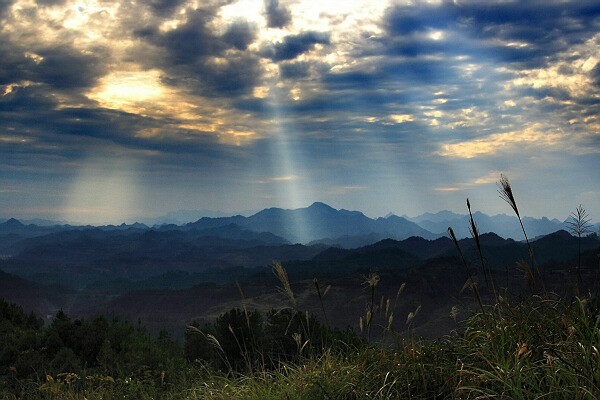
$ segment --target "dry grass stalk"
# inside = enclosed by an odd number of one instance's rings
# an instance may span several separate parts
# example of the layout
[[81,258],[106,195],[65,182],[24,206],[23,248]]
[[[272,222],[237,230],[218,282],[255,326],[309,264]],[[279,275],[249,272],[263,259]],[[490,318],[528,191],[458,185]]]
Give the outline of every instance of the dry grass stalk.
[[[497,298],[497,294],[491,272],[491,270],[486,269],[483,255],[482,251],[482,247],[480,239],[480,235],[479,231],[472,214],[471,207],[470,203],[467,197],[467,206],[470,218],[470,225],[469,230],[472,236],[475,241],[478,251],[484,276],[486,287],[488,292],[488,296],[491,298],[492,292],[497,303],[498,302]],[[488,274],[489,276],[489,283],[488,280]],[[490,287],[490,283],[491,281],[491,290]]]
[[297,310],[297,303],[290,285],[286,272],[279,261],[273,261],[273,270],[283,286],[283,292],[287,295],[291,302],[295,310]]
[[321,293],[319,284],[317,279],[316,276],[313,280],[313,282],[316,288],[319,299],[323,313],[325,322],[328,326],[328,322],[326,312],[324,306],[323,298],[325,294],[329,290],[331,286],[329,285],[326,289],[325,293],[322,295]]
[[[209,342],[210,343],[216,348],[219,350],[220,357],[221,357],[227,366],[230,372],[233,372],[233,369],[220,343],[216,337],[214,335],[210,334],[206,334],[205,336]],[[194,327],[187,327],[190,328],[195,328],[194,331],[196,331],[196,330],[204,335],[204,333],[198,329]]]
[[370,341],[372,318],[375,312],[374,295],[375,297],[375,289],[380,279],[379,275],[375,273],[371,273],[366,279],[365,283],[369,285],[371,293],[370,309],[368,310],[367,315],[366,324],[367,322],[367,332],[368,340]]
[[248,315],[246,304],[244,295],[240,285],[238,281],[235,282],[240,294],[242,300],[242,304],[246,320],[248,328],[251,329],[250,325],[249,314]]
[[532,265],[535,268],[542,285],[543,291],[546,292],[546,291],[543,279],[536,264],[533,250],[532,248],[522,221],[511,186],[508,179],[505,175],[501,174],[499,181],[497,184],[499,189],[498,191],[501,198],[507,202],[514,211],[517,216],[521,226],[527,244]]
[[458,251],[466,271],[469,279],[470,279],[472,284],[474,284],[473,276],[469,269],[465,258],[463,254],[458,241],[452,228],[453,227],[448,227],[448,232]]
[[407,325],[409,325],[412,321],[419,313],[421,309],[421,305],[419,305],[414,312],[410,312],[407,317],[406,324]]
[[388,316],[390,305],[390,299],[388,298],[386,302],[385,313],[386,317]]
[[533,291],[535,283],[535,281],[533,272],[527,263],[523,260],[519,260],[516,264],[518,269],[522,271],[524,273],[524,277],[527,281],[531,291]]

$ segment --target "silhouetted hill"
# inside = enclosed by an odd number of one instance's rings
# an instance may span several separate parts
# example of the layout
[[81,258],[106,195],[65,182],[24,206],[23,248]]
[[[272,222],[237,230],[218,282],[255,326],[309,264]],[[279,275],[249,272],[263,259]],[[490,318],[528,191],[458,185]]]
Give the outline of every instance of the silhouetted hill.
[[65,287],[48,286],[26,280],[18,276],[0,271],[0,297],[9,302],[18,304],[27,310],[33,311],[40,317],[47,318],[48,315],[53,315],[64,305],[69,304],[69,299],[75,292]]
[[267,232],[260,233],[243,229],[236,225],[229,225],[201,230],[194,229],[157,231],[133,228],[108,230],[100,229],[68,230],[22,240],[12,246],[16,254],[0,262],[0,269],[40,282],[65,284],[79,289],[93,282],[120,279],[136,281],[173,271],[199,272],[211,268],[223,269],[240,266],[249,267],[268,265],[273,259],[288,260],[310,259],[325,248],[317,245],[313,246],[291,245],[284,239]]
[[[0,270],[13,267],[13,275],[0,271],[0,296],[45,316],[61,308],[74,317],[90,317],[99,313],[141,321],[156,331],[164,326],[181,331],[193,320],[207,321],[232,308],[241,306],[240,292],[235,282],[239,282],[247,306],[264,310],[290,306],[269,266],[272,259],[282,259],[301,309],[322,315],[312,278],[317,278],[322,288],[331,284],[332,288],[324,299],[329,321],[342,328],[349,324],[357,328],[358,319],[370,299],[364,278],[374,271],[380,275],[376,301],[394,300],[400,285],[406,281],[406,289],[399,301],[394,320],[398,331],[404,330],[403,319],[420,304],[424,308],[414,326],[417,333],[435,337],[447,333],[456,326],[449,316],[450,308],[458,303],[469,306],[471,299],[468,291],[461,294],[460,289],[467,279],[466,271],[452,241],[445,237],[432,240],[414,237],[400,241],[389,239],[351,250],[318,246],[257,244],[250,240],[226,240],[217,236],[204,236],[209,230],[144,231],[87,229],[56,233],[26,240],[26,251],[12,258],[0,261]],[[578,239],[562,230],[531,242],[548,290],[572,291],[575,279]],[[492,234],[483,234],[481,238],[483,257],[492,270],[498,288],[509,287],[516,295],[529,290],[521,271],[514,267],[519,258],[529,259],[526,244]],[[582,280],[588,286],[598,281],[598,259],[600,240],[595,234],[582,239]],[[459,244],[484,296],[485,286],[478,254],[473,239],[462,239]],[[211,231],[232,236],[244,234],[244,230],[234,224]],[[60,282],[63,286],[35,283],[14,274],[24,272],[43,282]],[[83,290],[74,290],[63,287],[77,279]],[[206,267],[209,262],[219,263],[217,267]],[[260,237],[260,233],[252,232],[254,238]],[[243,264],[255,266],[243,269]]]

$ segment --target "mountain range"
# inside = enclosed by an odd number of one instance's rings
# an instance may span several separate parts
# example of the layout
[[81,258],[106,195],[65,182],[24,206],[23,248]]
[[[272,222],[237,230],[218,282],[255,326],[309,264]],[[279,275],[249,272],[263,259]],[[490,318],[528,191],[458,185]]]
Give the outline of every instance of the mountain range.
[[[23,239],[69,230],[94,230],[113,231],[146,230],[163,231],[177,230],[188,231],[206,231],[212,228],[214,236],[228,238],[236,230],[239,239],[239,231],[272,234],[290,243],[315,244],[319,243],[347,248],[353,248],[367,245],[385,239],[401,240],[414,236],[431,239],[447,236],[447,229],[451,226],[458,238],[470,237],[469,228],[469,216],[443,211],[434,214],[427,213],[417,217],[399,216],[391,214],[385,217],[369,218],[359,211],[337,210],[323,203],[315,202],[310,207],[294,209],[268,208],[247,217],[241,215],[216,217],[204,216],[193,222],[178,224],[164,224],[151,226],[141,223],[99,226],[75,226],[63,224],[50,225],[47,221],[40,225],[31,223],[27,225],[13,218],[0,223],[0,254],[10,254],[12,245]],[[517,217],[505,215],[489,216],[480,212],[475,212],[474,217],[480,233],[493,232],[501,237],[523,240],[523,233]],[[523,224],[530,237],[542,236],[559,230],[568,228],[567,221],[544,218],[539,219],[524,217]],[[192,216],[193,212],[182,212],[168,216]],[[592,230],[597,231],[599,226],[595,225]]]
[[[380,294],[393,299],[401,283],[408,282],[401,308],[407,314],[421,304],[426,311],[414,325],[426,335],[446,334],[454,325],[447,312],[468,277],[454,242],[448,236],[446,229],[451,225],[459,238],[459,245],[471,272],[478,275],[484,288],[480,259],[474,240],[470,237],[468,217],[446,211],[412,218],[393,215],[372,219],[357,211],[337,210],[323,203],[315,203],[308,207],[292,210],[270,208],[248,216],[206,216],[189,223],[147,226],[141,223],[101,226],[77,226],[44,223],[40,225],[10,219],[0,223],[0,297],[34,311],[48,320],[60,309],[79,317],[91,317],[100,313],[142,321],[158,330],[165,326],[182,333],[192,319],[207,321],[239,305],[241,289],[248,306],[265,309],[284,305],[277,280],[270,269],[273,260],[281,261],[298,296],[310,312],[321,312],[314,290],[314,279],[333,287],[327,299],[336,312],[328,317],[337,326],[355,325],[367,299],[363,278],[376,271],[381,277]],[[540,271],[548,286],[564,291],[571,287],[580,251],[583,281],[597,288],[600,239],[596,233],[578,239],[565,230],[565,223],[557,220],[523,218]],[[522,229],[516,217],[475,213],[486,265],[498,284],[520,290],[527,287],[522,278],[524,273],[515,267],[516,261],[529,259],[528,247],[522,240]]]

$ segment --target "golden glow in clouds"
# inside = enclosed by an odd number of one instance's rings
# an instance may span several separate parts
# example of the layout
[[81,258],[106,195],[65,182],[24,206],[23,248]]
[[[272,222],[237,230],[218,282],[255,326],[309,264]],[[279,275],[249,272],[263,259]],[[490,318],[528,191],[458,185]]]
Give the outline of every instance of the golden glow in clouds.
[[160,75],[159,71],[153,70],[154,71],[130,72],[114,72],[103,78],[97,90],[89,94],[88,97],[99,102],[101,106],[113,109],[119,109],[130,112],[136,112],[144,108],[144,103],[153,101],[163,96],[165,92],[159,80]]

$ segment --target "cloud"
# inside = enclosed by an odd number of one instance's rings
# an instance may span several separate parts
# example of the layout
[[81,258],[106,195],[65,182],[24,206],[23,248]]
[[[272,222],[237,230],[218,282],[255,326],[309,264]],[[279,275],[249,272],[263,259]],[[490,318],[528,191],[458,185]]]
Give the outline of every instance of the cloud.
[[199,59],[220,54],[228,47],[222,39],[218,36],[207,26],[214,16],[215,10],[209,9],[203,9],[190,12],[186,23],[172,30],[163,33],[152,35],[156,37],[155,43],[159,45],[165,49],[169,56],[168,61],[176,65],[196,63]]
[[483,138],[452,144],[443,144],[438,154],[442,156],[447,156],[463,158],[471,158],[484,156],[512,150],[516,150],[519,145],[518,151],[514,151],[520,153],[527,147],[531,145],[538,147],[542,146],[555,148],[565,140],[565,135],[559,132],[553,133],[544,132],[539,126],[535,126],[519,131],[515,131],[488,135]]
[[[533,0],[533,2],[504,2],[491,4],[487,2],[443,2],[437,5],[394,6],[387,11],[384,25],[394,53],[410,56],[435,53],[441,51],[451,54],[492,57],[508,63],[520,64],[530,68],[542,66],[551,59],[552,54],[565,50],[574,45],[581,43],[582,34],[593,29],[595,17],[600,16],[600,7],[593,1],[570,3],[568,7],[561,1],[541,3]],[[434,38],[436,31],[442,34],[449,31],[462,38],[477,38],[476,46],[465,46],[463,42],[455,40],[449,43],[433,40],[422,40],[427,37]],[[540,12],[542,6],[544,11]]]
[[296,79],[305,78],[310,75],[310,69],[311,65],[309,62],[299,61],[300,62],[280,63],[279,65],[279,69],[281,77],[285,79]]
[[267,26],[270,28],[283,28],[287,26],[292,20],[291,12],[284,6],[280,5],[278,0],[264,0],[265,14],[267,18]]
[[7,12],[10,8],[14,2],[16,0],[0,0],[0,18],[2,18]]
[[239,50],[246,50],[249,45],[255,40],[257,36],[257,32],[247,21],[243,20],[239,20],[232,23],[229,27],[226,32],[223,36],[225,42]]
[[453,17],[451,11],[453,7],[436,6],[427,4],[422,6],[396,6],[391,8],[386,12],[385,25],[389,33],[393,35],[410,35],[419,32],[425,31],[429,29],[444,29],[449,26]]
[[160,16],[165,17],[170,15],[182,5],[186,0],[150,0],[145,2],[153,11],[155,13]]
[[189,11],[186,22],[164,32],[155,27],[147,26],[135,30],[136,38],[144,44],[143,51],[138,52],[141,62],[148,68],[160,68],[163,72],[161,78],[162,84],[200,96],[228,98],[251,93],[255,85],[260,79],[259,57],[246,50],[256,37],[256,30],[245,19],[232,22],[221,36],[211,26],[217,14],[218,7]]
[[307,31],[296,35],[291,35],[285,36],[282,42],[271,44],[264,46],[261,52],[263,56],[277,62],[277,61],[290,60],[294,59],[300,55],[313,49],[316,44],[330,44],[330,34],[327,32]]
[[35,81],[44,83],[54,88],[59,89],[85,88],[93,85],[103,72],[100,61],[102,50],[95,54],[86,54],[76,50],[61,46],[56,48],[45,48],[37,51],[42,60],[32,70],[35,77]]
[[65,0],[37,0],[35,1],[38,6],[43,6],[50,7],[58,5],[62,5],[67,1]]

